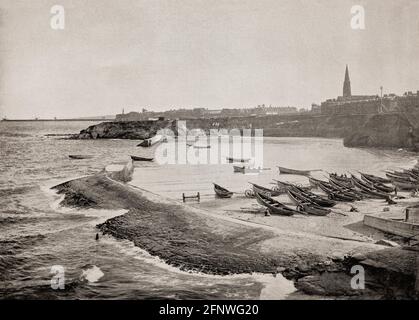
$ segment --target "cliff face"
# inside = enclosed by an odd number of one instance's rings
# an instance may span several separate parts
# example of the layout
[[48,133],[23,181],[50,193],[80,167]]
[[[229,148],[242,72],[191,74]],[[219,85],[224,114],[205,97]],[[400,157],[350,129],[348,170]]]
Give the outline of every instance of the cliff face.
[[[419,120],[419,114],[390,113],[390,114],[350,115],[315,115],[311,114],[286,116],[240,117],[230,118],[196,119],[184,120],[188,129],[201,129],[207,132],[211,129],[263,129],[264,136],[279,137],[311,137],[344,138],[344,146],[351,147],[407,148],[416,149],[415,145],[419,146]],[[167,128],[176,133],[176,121],[162,120],[158,121],[138,121],[106,122],[91,126],[81,132],[74,138],[81,139],[99,139],[108,138],[131,139],[146,139],[155,135],[159,130]]]
[[391,148],[410,148],[415,149],[415,145],[419,136],[419,130],[414,128],[412,121],[409,120],[410,116],[406,116],[402,114],[381,114],[366,116],[365,121],[356,127],[351,132],[344,136],[344,145],[348,147],[368,147]]

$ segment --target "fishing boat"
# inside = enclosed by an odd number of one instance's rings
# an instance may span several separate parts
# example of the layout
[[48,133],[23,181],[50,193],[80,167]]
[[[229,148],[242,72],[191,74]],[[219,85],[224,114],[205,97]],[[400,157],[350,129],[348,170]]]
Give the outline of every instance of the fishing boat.
[[151,138],[143,140],[140,144],[136,145],[138,146],[145,147],[150,147],[155,144],[162,141],[163,137],[162,135],[156,135]]
[[396,188],[396,189],[405,190],[419,190],[419,185],[418,183],[406,182],[399,181],[395,180],[393,180],[392,183]]
[[365,192],[373,196],[378,198],[382,198],[386,199],[390,198],[390,195],[386,193],[381,192],[377,190],[372,186],[352,175],[351,178],[355,186],[364,192]]
[[277,184],[279,188],[286,190],[288,188],[292,187],[296,187],[302,190],[307,191],[311,190],[312,188],[312,186],[311,185],[305,186],[298,186],[294,184],[286,182],[281,181],[279,180],[273,179]]
[[249,162],[250,160],[250,158],[240,158],[226,157],[226,159],[229,163],[242,162],[240,163]]
[[270,214],[276,214],[288,216],[290,216],[301,213],[297,211],[286,206],[278,201],[273,199],[265,194],[256,192],[255,195],[257,202],[261,205],[265,207],[266,207]]
[[298,175],[309,176],[311,172],[312,171],[317,171],[319,170],[301,170],[291,169],[283,167],[277,166],[280,174],[289,174]]
[[283,193],[283,191],[278,189],[279,190],[270,189],[250,182],[248,182],[252,185],[254,193],[261,193],[266,194],[271,197],[276,196],[277,196]]
[[375,183],[380,183],[384,184],[387,183],[391,183],[391,180],[386,178],[381,177],[373,175],[360,172],[358,172],[362,175],[360,176],[363,177],[368,180]]
[[356,200],[360,200],[360,196],[355,194],[352,192],[348,192],[338,188],[334,187],[327,182],[326,182],[319,180],[313,178],[313,179],[317,185],[321,190],[327,194],[329,199],[344,202],[352,202]]
[[335,183],[335,184],[349,188],[351,188],[353,185],[353,183],[350,178],[346,177],[340,177],[336,175],[332,174],[330,174],[329,177],[329,182],[331,183]]
[[336,206],[337,202],[321,196],[314,193],[295,186],[292,190],[302,199],[306,201],[310,201],[313,202],[319,206],[324,207],[331,207]]
[[135,156],[132,155],[130,156],[133,161],[153,161],[153,158],[149,158],[145,157]]
[[216,196],[218,196],[220,198],[231,198],[233,194],[234,193],[226,189],[215,183],[213,183],[214,185],[214,189]]
[[[361,172],[361,179],[372,186],[376,189],[382,192],[389,193],[393,192],[394,191],[394,187],[385,185],[385,184],[379,182],[375,182],[371,180],[366,176],[364,176]],[[391,182],[390,179],[389,181]]]
[[346,185],[351,186],[352,186],[352,183],[351,178],[346,176],[346,174],[344,175],[339,175],[336,173],[329,173],[329,178],[334,180],[337,181],[341,182]]
[[241,173],[245,173],[245,166],[233,166],[234,172]]
[[400,175],[393,172],[385,172],[386,176],[392,181],[393,185],[395,181],[403,183],[419,183],[419,181],[415,179],[408,175]]
[[197,144],[193,145],[193,148],[198,149],[206,149],[211,148],[211,145],[195,145]]
[[332,211],[329,209],[325,209],[320,206],[319,206],[313,201],[301,198],[298,193],[288,189],[287,194],[292,202],[296,204],[298,212],[299,211],[301,211],[311,215],[322,216],[324,216],[330,213]]
[[264,169],[254,168],[243,166],[233,166],[233,169],[235,173],[253,174],[259,174],[261,170],[266,170]]
[[353,195],[357,197],[357,200],[360,200],[364,198],[374,198],[371,194],[367,193],[362,190],[357,189],[352,185],[348,187],[348,185],[338,181],[331,179],[329,179],[330,186],[337,190]]
[[90,159],[94,157],[91,155],[69,155],[69,158],[72,159],[80,160],[83,159]]

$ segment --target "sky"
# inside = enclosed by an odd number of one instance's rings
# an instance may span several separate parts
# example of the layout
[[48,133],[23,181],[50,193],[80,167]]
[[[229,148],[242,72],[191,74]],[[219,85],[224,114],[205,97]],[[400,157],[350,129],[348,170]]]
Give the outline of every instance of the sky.
[[[402,94],[406,91],[419,91],[419,0],[257,0],[0,0],[0,116],[10,118],[65,118],[117,114],[124,108],[125,112],[146,109],[160,111],[182,107],[186,108],[201,107],[212,109],[256,106],[260,104],[309,108],[311,105],[342,94],[345,65],[349,66],[353,94],[378,94],[380,86],[384,86],[384,93]],[[65,29],[56,31],[50,27],[51,7],[57,4],[62,5],[65,11]],[[352,5],[362,5],[365,10],[365,30],[351,29]]]

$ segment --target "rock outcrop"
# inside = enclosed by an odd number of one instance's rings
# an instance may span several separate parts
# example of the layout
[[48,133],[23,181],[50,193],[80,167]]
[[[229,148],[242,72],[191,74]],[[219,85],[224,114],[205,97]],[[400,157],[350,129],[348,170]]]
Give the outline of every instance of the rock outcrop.
[[83,130],[72,138],[77,139],[136,139],[141,140],[151,138],[160,130],[172,125],[172,121],[159,120],[161,121],[137,121],[115,122],[105,122],[95,125],[93,125]]

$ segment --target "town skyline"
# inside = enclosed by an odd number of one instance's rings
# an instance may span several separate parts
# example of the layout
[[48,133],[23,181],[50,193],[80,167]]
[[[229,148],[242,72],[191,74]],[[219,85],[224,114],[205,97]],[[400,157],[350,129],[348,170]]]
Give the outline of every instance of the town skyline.
[[253,107],[261,104],[305,108],[341,94],[345,65],[349,66],[353,95],[380,95],[380,86],[385,92],[401,95],[406,91],[416,91],[419,87],[419,75],[411,71],[419,69],[419,44],[412,40],[419,36],[418,22],[413,16],[419,7],[419,3],[407,0],[397,2],[369,0],[359,3],[365,7],[365,30],[353,30],[350,26],[352,1],[300,1],[292,2],[270,1],[218,1],[212,4],[204,1],[186,1],[176,4],[165,1],[123,1],[123,5],[105,1],[99,6],[93,1],[66,0],[60,2],[66,10],[66,25],[64,30],[53,30],[50,26],[50,1],[42,0],[33,3],[19,4],[6,0],[0,6],[2,21],[0,32],[3,48],[0,53],[2,71],[0,75],[0,116],[11,118],[70,118],[120,113],[123,107],[128,112],[130,107],[149,108],[157,112],[179,107],[190,109],[197,107],[212,109]]

